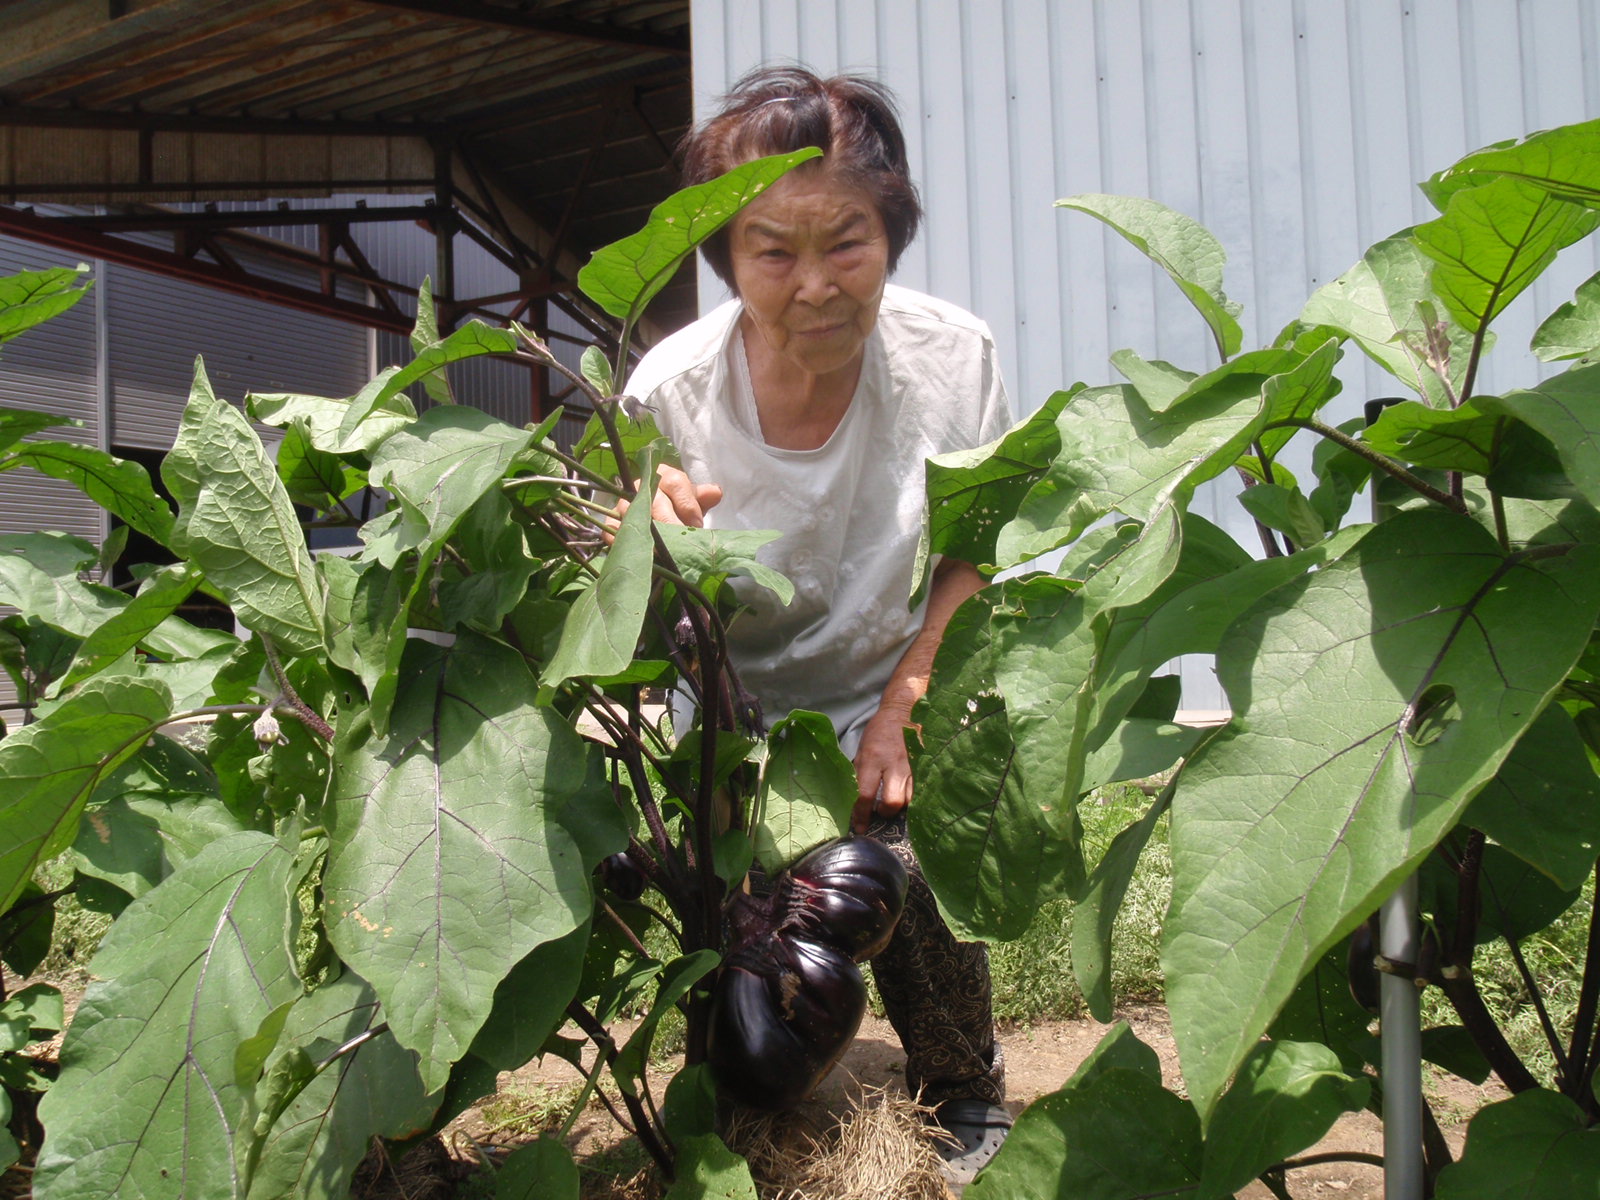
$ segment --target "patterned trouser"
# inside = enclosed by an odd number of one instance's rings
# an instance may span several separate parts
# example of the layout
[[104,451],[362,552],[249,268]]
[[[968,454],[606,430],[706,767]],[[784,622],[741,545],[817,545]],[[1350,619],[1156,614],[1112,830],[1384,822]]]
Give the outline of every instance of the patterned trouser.
[[922,1103],[933,1107],[952,1099],[981,1099],[999,1105],[1004,1099],[1004,1063],[994,1028],[988,955],[984,944],[959,942],[943,920],[907,836],[904,815],[891,819],[874,819],[868,833],[891,849],[909,869],[910,887],[906,906],[890,945],[870,962],[888,1017],[907,1055],[906,1084],[913,1095],[920,1091]]

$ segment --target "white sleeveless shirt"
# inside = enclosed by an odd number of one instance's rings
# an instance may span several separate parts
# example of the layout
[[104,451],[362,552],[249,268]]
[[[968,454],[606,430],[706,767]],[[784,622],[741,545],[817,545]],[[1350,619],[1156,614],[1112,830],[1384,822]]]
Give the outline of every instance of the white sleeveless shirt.
[[627,392],[652,408],[659,427],[672,441],[691,480],[721,484],[724,498],[705,517],[708,528],[775,529],[783,535],[760,551],[760,560],[791,578],[797,592],[789,606],[748,578],[730,581],[749,610],[737,616],[729,632],[731,654],[746,686],[760,701],[769,724],[796,708],[826,713],[850,754],[865,722],[875,712],[893,669],[922,626],[924,605],[909,607],[916,554],[926,518],[925,461],[929,456],[982,445],[1003,435],[1012,420],[991,336],[985,323],[953,305],[889,284],[866,349],[856,393],[829,441],[813,451],[771,447],[762,438],[738,330],[741,305],[733,300],[663,341],[646,355],[628,382]]

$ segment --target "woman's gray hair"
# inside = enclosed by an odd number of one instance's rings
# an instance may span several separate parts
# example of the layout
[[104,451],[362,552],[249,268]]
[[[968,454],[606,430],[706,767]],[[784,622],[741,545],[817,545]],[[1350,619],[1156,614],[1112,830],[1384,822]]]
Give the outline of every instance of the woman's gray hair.
[[[872,196],[884,223],[889,245],[888,266],[892,273],[904,249],[914,239],[922,214],[916,187],[910,176],[905,143],[892,93],[883,84],[863,76],[843,75],[825,79],[799,66],[762,67],[743,76],[723,98],[718,112],[694,128],[680,146],[684,187],[705,182],[755,158],[813,147],[823,149],[827,169]],[[711,267],[730,288],[735,287],[726,226],[700,247]]]

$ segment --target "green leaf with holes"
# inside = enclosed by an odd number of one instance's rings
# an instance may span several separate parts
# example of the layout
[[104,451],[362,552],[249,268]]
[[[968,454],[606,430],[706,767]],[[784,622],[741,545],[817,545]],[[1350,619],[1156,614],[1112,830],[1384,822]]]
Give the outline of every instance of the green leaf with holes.
[[[1600,608],[1600,556],[1589,546],[1507,556],[1472,519],[1434,512],[1403,512],[1373,530],[1346,556],[1269,594],[1229,631],[1218,654],[1218,671],[1235,714],[1227,728],[1203,745],[1186,768],[1172,827],[1173,894],[1162,951],[1174,1028],[1190,1093],[1202,1114],[1209,1114],[1227,1081],[1314,961],[1369,913],[1432,850],[1544,707],[1585,646]],[[1337,740],[1306,736],[1308,730],[1337,731]]]

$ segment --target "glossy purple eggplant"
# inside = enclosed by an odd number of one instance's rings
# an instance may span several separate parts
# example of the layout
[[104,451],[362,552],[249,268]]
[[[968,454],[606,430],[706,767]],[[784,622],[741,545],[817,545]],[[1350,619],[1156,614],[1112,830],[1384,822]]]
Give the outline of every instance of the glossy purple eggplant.
[[847,955],[831,947],[802,938],[772,934],[728,958],[714,991],[707,1054],[713,1076],[721,1092],[742,1105],[771,1110],[787,1109],[803,1100],[822,1080],[857,1033],[866,1005],[866,987],[858,967]]
[[882,950],[891,937],[907,899],[908,875],[902,862],[885,845],[868,837],[845,837],[826,842],[806,854],[781,876],[775,889],[773,907],[777,929],[833,946],[860,963]]

